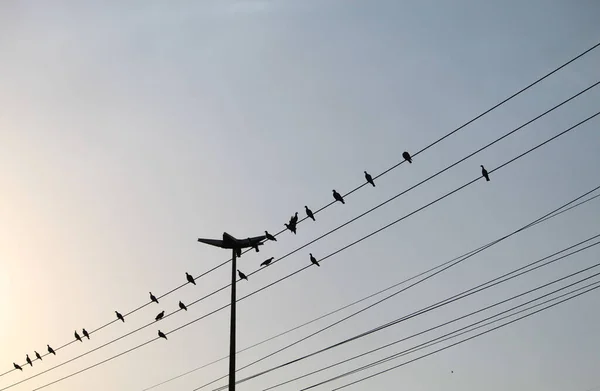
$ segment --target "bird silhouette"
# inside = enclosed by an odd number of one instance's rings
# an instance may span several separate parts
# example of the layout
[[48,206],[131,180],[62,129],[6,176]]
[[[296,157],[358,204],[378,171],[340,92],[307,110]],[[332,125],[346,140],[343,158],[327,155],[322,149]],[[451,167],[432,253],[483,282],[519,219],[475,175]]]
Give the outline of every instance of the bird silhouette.
[[298,221],[298,212],[294,212],[296,213],[292,216],[291,216],[290,220],[290,224],[294,224],[295,225]]
[[117,317],[117,319],[122,320],[120,321],[125,322],[123,315],[121,314],[117,311],[115,311],[115,313]]
[[364,170],[365,177],[368,183],[370,183],[374,188],[375,186],[375,184],[371,175],[365,171]]
[[85,337],[89,340],[90,338],[88,332],[84,329],[82,329],[82,332]]
[[151,293],[153,292],[149,292],[150,296],[152,302],[154,302],[158,304],[159,302],[157,298]]
[[56,355],[56,354],[52,347],[49,346],[51,345],[47,345],[48,354],[49,353],[50,353],[54,355]]
[[156,322],[157,321],[161,320],[164,316],[164,310],[160,312],[155,318]]
[[268,240],[273,241],[277,241],[277,239],[267,231],[265,231],[265,235],[267,239]]
[[34,351],[35,355],[38,360],[43,361],[41,355],[36,351]]
[[22,367],[17,364],[13,362],[14,368],[19,370],[22,371],[23,371]]
[[169,340],[168,339],[164,333],[162,333],[159,329],[158,331],[158,335],[160,338],[164,338],[165,340]]
[[187,307],[180,301],[179,302],[179,308],[184,310],[187,311]]
[[320,265],[317,260],[316,260],[312,254],[311,252],[310,255],[310,259],[312,263],[320,267]]
[[407,161],[410,163],[412,163],[412,160],[410,155],[409,152],[406,151],[402,153],[402,157]]
[[482,171],[482,173],[483,177],[487,180],[485,181],[490,181],[488,172],[487,171],[484,167],[485,166],[481,165]]
[[311,218],[314,221],[316,221],[313,213],[306,205],[305,208],[305,209],[307,217]]
[[342,196],[335,190],[333,190],[333,196],[335,200],[341,202],[343,204],[345,204],[345,202]]
[[246,275],[238,269],[237,272],[238,270],[238,274],[240,278],[240,279],[244,279],[244,280],[248,281],[248,279]]
[[26,358],[26,362],[32,367],[33,365],[31,360],[28,355],[27,353]]
[[193,284],[196,285],[195,281],[192,275],[191,275],[186,272],[186,277],[188,282]]
[[294,224],[289,224],[285,223],[286,228],[295,234],[296,234],[296,225]]
[[75,338],[79,341],[82,342],[82,340],[78,333],[77,332],[76,330],[74,333]]
[[261,266],[267,266],[273,261],[274,257],[272,257],[264,261],[259,265]]

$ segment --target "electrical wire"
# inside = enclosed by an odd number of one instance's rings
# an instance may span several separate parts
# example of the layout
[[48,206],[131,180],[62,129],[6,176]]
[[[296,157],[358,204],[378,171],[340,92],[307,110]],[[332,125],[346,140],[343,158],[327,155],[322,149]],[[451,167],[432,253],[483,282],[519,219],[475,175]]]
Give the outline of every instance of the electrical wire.
[[[596,242],[555,259],[550,258],[569,250],[594,239],[600,237],[600,233],[585,240],[563,249],[515,270],[448,298],[412,313],[369,330],[360,334],[301,357],[287,362],[244,378],[237,381],[236,384],[247,381],[306,359],[354,341],[385,329],[449,304],[465,298],[513,279],[525,274],[546,266],[598,245],[600,241]],[[334,325],[338,324],[350,317],[349,316],[337,322],[289,345],[284,348],[295,345],[305,340],[309,337],[327,329]],[[238,369],[238,371],[275,354],[273,353],[243,367]],[[376,304],[408,289],[416,283],[408,287],[385,298]],[[516,273],[526,268],[538,264],[535,268]],[[226,385],[217,389],[217,391],[228,387]],[[359,314],[362,310],[351,315]],[[196,391],[205,386],[201,387],[193,390]],[[549,261],[539,264],[548,259]]]
[[[575,285],[590,278],[591,277],[581,280],[562,288],[523,303],[491,316],[432,339],[386,357],[375,361],[321,382],[317,385],[322,385],[327,383],[362,371],[393,360],[400,357],[425,349],[443,342],[488,326],[508,318],[513,317],[519,314],[544,305],[548,303],[581,291],[589,290],[588,288],[596,287],[600,288],[600,281],[593,282],[533,305],[512,313],[509,313],[520,307],[522,307]],[[316,384],[305,389],[316,388]],[[271,389],[267,387],[264,391]],[[509,315],[500,316],[507,313]],[[339,364],[335,363],[332,367]]]
[[[433,331],[490,309],[534,292],[596,267],[600,266],[600,262],[592,266],[542,285],[535,288],[479,309],[470,313],[439,324],[435,326],[372,349],[365,352],[334,363],[283,382],[274,385],[262,390],[268,391],[340,365],[368,355],[397,344]],[[521,307],[569,288],[600,275],[600,272],[562,287],[531,300],[520,304],[496,314],[463,327],[441,336],[415,346],[393,355],[370,364],[371,366],[378,365],[386,360],[390,360],[429,347],[460,335],[499,321],[502,319],[497,319],[479,326],[472,330],[462,331],[470,328],[475,325],[483,323]],[[600,284],[600,280],[579,288],[573,291],[583,290],[591,285]],[[550,300],[554,300],[573,292],[568,292]],[[457,332],[461,332],[460,334],[449,337]],[[507,317],[514,316],[515,313],[505,316]],[[544,303],[539,303],[534,306],[539,306]],[[528,309],[517,312],[518,313]]]
[[[336,391],[361,382],[411,363],[435,354],[473,339],[509,325],[526,318],[534,315],[543,311],[554,307],[560,304],[590,292],[596,289],[600,288],[600,284],[577,294],[557,302],[508,322],[482,332],[447,346],[411,360],[387,369],[355,381],[334,389],[331,391]],[[310,388],[305,388],[300,391],[304,391],[315,387],[311,386]]]
[[[488,109],[482,112],[470,120],[413,154],[412,157],[416,156],[437,144],[501,106],[539,83],[597,48],[600,44],[599,42],[536,80]],[[200,274],[196,279],[200,278],[216,270],[231,261],[230,259]],[[127,312],[122,316],[126,317],[144,308],[153,302],[150,301]],[[404,159],[373,178],[377,179],[403,164]],[[161,295],[157,298],[160,299],[171,294],[187,285],[187,283],[180,285]],[[90,335],[103,329],[118,321],[118,318],[90,331]],[[363,182],[362,184],[343,195],[345,197],[355,192],[366,185],[369,182]],[[76,338],[54,349],[58,351],[76,342]],[[335,200],[320,208],[313,212],[315,214],[319,213],[335,203]],[[284,228],[273,236],[277,236],[286,231]],[[1,374],[0,377],[17,369],[13,369]],[[301,223],[309,217],[304,217],[297,222]],[[47,357],[50,353],[45,353],[42,357]]]
[[[477,251],[495,244],[502,240],[502,237],[467,253],[461,255],[427,270],[416,275],[393,284],[383,289],[377,291],[329,312],[292,328],[262,340],[236,352],[236,355],[246,351],[294,331],[309,325],[369,299],[422,276]],[[588,198],[569,207],[567,206],[587,196],[600,188],[599,185],[563,205],[549,213],[522,227],[521,230],[529,228],[589,202],[600,197],[600,194]],[[147,391],[183,377],[194,372],[229,358],[229,354],[220,358],[192,369],[146,388],[141,391]]]
[[[319,262],[321,262],[336,254],[349,248],[386,229],[412,215],[467,187],[482,178],[480,176],[463,185],[414,211],[363,237],[355,241],[320,259]],[[520,158],[552,141],[574,129],[584,123],[599,115],[599,111],[584,120],[552,137],[530,149],[513,158],[492,170],[488,172],[490,174],[502,168]],[[238,369],[238,371],[263,360],[294,345],[290,344],[270,354],[252,362]],[[347,317],[339,321],[306,337],[300,341],[296,341],[294,344],[298,343],[319,333],[347,319]],[[221,377],[199,387],[193,390],[196,391],[227,377],[227,374]],[[275,282],[278,282],[312,266],[312,263],[299,270],[290,274]],[[422,280],[423,281],[453,266],[451,265]],[[377,302],[363,309],[360,312],[352,314],[348,317],[351,317],[379,303]],[[416,283],[404,289],[405,290],[415,285]]]
[[[414,211],[359,239],[341,248],[321,259],[321,262],[373,236],[426,208],[480,180],[483,177],[478,177],[474,179]],[[489,172],[490,174],[504,167],[534,151],[565,134],[573,130],[590,120],[600,115],[599,111],[565,130],[526,151],[502,164]],[[254,291],[237,300],[238,302],[254,295],[312,266],[312,263]],[[227,308],[229,303],[170,331],[172,333],[180,330],[223,309]],[[54,382],[47,384],[36,389],[40,389],[73,376],[94,367],[99,364],[94,365],[83,369],[73,374],[68,375]],[[154,339],[139,345],[127,351],[127,353],[158,339],[158,337]],[[121,353],[102,362],[109,361],[124,354]],[[176,311],[165,316],[166,317],[180,311]],[[2,389],[4,390],[13,386],[12,385]],[[141,327],[143,328],[149,326],[150,324]],[[124,336],[118,338],[120,339],[124,337]]]

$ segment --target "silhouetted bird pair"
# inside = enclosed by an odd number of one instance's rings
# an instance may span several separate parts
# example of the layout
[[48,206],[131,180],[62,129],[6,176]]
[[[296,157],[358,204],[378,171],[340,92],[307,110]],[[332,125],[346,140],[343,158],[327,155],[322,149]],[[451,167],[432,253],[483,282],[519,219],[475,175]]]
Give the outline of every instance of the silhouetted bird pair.
[[[80,336],[76,330],[74,333],[74,335],[77,341],[83,342],[81,337]],[[90,338],[89,333],[84,329],[82,329],[82,332],[84,336],[85,337],[89,340]]]

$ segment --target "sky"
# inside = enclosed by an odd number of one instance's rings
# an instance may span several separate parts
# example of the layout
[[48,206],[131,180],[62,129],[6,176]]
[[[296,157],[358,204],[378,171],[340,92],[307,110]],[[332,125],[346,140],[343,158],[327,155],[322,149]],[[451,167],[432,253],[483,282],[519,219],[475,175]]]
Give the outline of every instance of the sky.
[[[332,188],[344,194],[364,182],[363,170],[375,176],[402,160],[401,152],[418,150],[600,41],[600,3],[588,0],[429,1],[280,0],[76,1],[33,2],[1,2],[0,8],[0,374],[37,352],[72,341],[74,329],[93,329],[147,302],[149,290],[158,296],[185,282],[185,272],[197,275],[228,259],[227,251],[197,243],[197,237],[219,237],[226,231],[240,238],[279,231],[296,210],[302,217],[304,204],[316,210],[332,201]],[[238,345],[241,349],[414,275],[504,235],[600,184],[600,120],[600,116],[584,125],[468,187],[384,231],[238,304]],[[358,390],[473,391],[477,390],[584,391],[600,385],[598,372],[600,291],[595,291],[546,312],[347,389]],[[240,269],[249,275],[265,258],[282,256],[449,165],[599,80],[600,48],[486,116],[377,180],[375,188],[366,186],[299,226],[297,236],[287,232],[237,261]],[[444,273],[310,339],[238,373],[241,378],[328,345],[404,315],[599,233],[600,201],[594,201],[510,239]],[[598,111],[600,86],[508,138],[361,219],[238,284],[241,297],[310,263],[309,252],[319,259],[479,176],[481,163],[490,170]],[[228,354],[229,310],[219,312],[173,334],[52,386],[46,390],[141,390]],[[432,326],[594,264],[600,252],[599,247],[307,361],[239,385],[238,390],[259,390]],[[191,302],[228,283],[231,271],[225,266],[113,325],[23,370],[0,376],[0,389],[99,346],[149,322],[159,311],[174,312],[179,301]],[[154,338],[159,328],[166,332],[228,303],[227,289],[177,314],[70,363],[10,389],[17,391],[34,389]],[[238,368],[349,313],[351,309],[238,355]],[[193,389],[227,373],[226,360],[155,389],[164,391]],[[409,342],[279,388],[294,391],[410,346]],[[328,390],[371,373],[373,369],[315,389]]]

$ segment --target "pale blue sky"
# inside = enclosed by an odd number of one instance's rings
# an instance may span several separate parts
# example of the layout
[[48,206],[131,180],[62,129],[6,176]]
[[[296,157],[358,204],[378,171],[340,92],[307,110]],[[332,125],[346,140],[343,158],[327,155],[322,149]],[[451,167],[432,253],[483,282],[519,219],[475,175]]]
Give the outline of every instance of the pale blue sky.
[[[402,150],[416,151],[600,40],[600,3],[588,0],[473,1],[229,0],[162,2],[154,1],[24,1],[0,3],[0,267],[0,374],[32,352],[70,341],[74,329],[92,329],[145,302],[149,289],[158,295],[185,281],[185,271],[197,275],[228,258],[225,252],[196,243],[196,237],[218,237],[225,231],[242,236],[278,231],[291,214],[309,204],[314,211],[331,200],[331,188],[344,193],[362,182],[364,169],[375,175],[401,160]],[[240,349],[449,259],[510,231],[599,184],[600,119],[596,119],[501,171],[380,234],[238,305]],[[600,384],[598,369],[600,295],[596,292],[513,326],[351,388],[359,390],[471,391],[480,390],[582,391]],[[298,228],[298,236],[289,234],[240,260],[240,269],[251,272],[267,257],[280,256],[410,186],[600,79],[600,48],[493,113],[378,180],[376,188],[366,187]],[[240,378],[395,318],[595,234],[600,210],[598,201],[540,226],[362,315],[239,374]],[[309,251],[319,258],[478,176],[480,163],[490,169],[599,110],[600,90],[593,90],[565,107],[361,220],[240,284],[238,291],[242,296],[308,263]],[[139,390],[228,353],[228,311],[224,311],[155,343],[49,388],[59,390]],[[254,391],[427,327],[597,262],[600,251],[594,248],[583,255],[318,358],[239,386],[240,390]],[[156,304],[92,336],[92,341],[71,346],[20,374],[15,372],[0,378],[0,388],[86,351],[150,321],[162,308],[171,313],[179,300],[189,302],[227,283],[229,273],[224,267]],[[94,363],[155,336],[158,327],[167,331],[229,301],[224,291],[182,313],[75,362],[12,389],[29,390]],[[226,361],[157,389],[187,391],[227,372]],[[240,366],[308,333],[306,329],[239,356]],[[280,389],[294,390],[358,365],[367,359]]]

